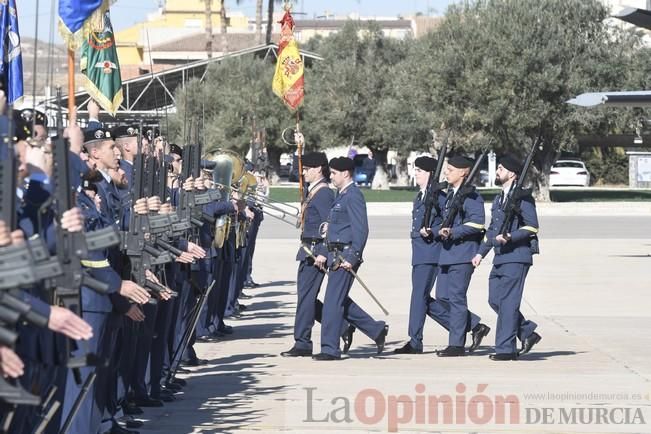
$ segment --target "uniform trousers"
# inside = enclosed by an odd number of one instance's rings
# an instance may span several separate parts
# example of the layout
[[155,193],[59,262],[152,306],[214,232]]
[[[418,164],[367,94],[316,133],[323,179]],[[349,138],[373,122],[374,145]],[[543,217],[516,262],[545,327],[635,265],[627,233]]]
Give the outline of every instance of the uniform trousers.
[[477,315],[471,313],[467,307],[467,292],[471,277],[474,271],[474,266],[470,263],[461,263],[463,264],[441,265],[436,285],[436,299],[448,305],[448,318],[449,339],[448,344],[451,346],[464,346],[467,332],[471,330],[479,323],[480,319]]
[[[377,339],[385,326],[385,321],[376,321],[352,300],[348,295],[354,280],[352,273],[340,268],[335,271],[328,271],[328,281],[324,301],[321,334],[321,352],[340,358],[341,353],[339,343],[342,328],[346,319],[367,336],[373,340]],[[360,267],[356,266],[355,271]]]
[[524,285],[530,264],[516,263],[503,263],[505,264],[494,265],[489,276],[489,303],[491,307],[497,314],[495,353],[516,353],[516,337],[523,341],[535,331],[537,324],[524,318],[520,311],[520,306],[523,294]]

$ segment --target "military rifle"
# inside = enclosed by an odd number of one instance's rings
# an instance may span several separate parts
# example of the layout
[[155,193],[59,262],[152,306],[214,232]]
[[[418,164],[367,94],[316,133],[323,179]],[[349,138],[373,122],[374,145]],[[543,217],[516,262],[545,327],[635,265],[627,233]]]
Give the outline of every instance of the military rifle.
[[53,168],[54,200],[58,219],[56,227],[56,256],[61,264],[63,271],[62,275],[53,279],[50,286],[55,288],[54,295],[56,301],[80,313],[80,289],[82,285],[102,294],[107,293],[109,288],[107,284],[91,277],[83,272],[81,258],[86,257],[88,250],[107,248],[118,243],[120,239],[113,228],[108,228],[97,231],[92,236],[88,237],[82,232],[70,232],[61,226],[61,221],[63,213],[73,208],[73,193],[71,189],[69,165],[69,149],[63,136],[63,124],[61,108],[61,89],[57,88],[57,95],[58,108],[57,115],[57,136],[53,142]]
[[440,215],[440,210],[437,198],[439,192],[447,188],[448,184],[446,181],[441,182],[439,181],[447,151],[449,133],[448,133],[439,152],[437,164],[435,171],[430,172],[429,178],[424,197],[425,212],[421,224],[421,228],[429,228],[431,224],[432,210],[434,209],[437,215]]
[[[0,247],[0,316],[0,345],[13,349],[18,337],[16,327],[21,320],[28,321],[36,326],[47,326],[48,319],[31,310],[31,306],[12,296],[8,290],[16,288],[22,284],[29,285],[37,282],[34,257],[30,253],[28,244],[24,243],[20,246]],[[13,143],[13,122],[12,107],[9,105],[9,116],[0,118],[1,126],[0,142],[1,150],[6,151],[6,155],[0,155],[0,203],[0,220],[4,221],[10,231],[17,228],[16,197],[16,161]],[[12,381],[0,377],[0,399],[12,405],[37,405],[41,402],[39,397],[28,392]],[[7,412],[0,428],[7,429],[13,417],[15,406]],[[42,250],[41,254],[45,257],[49,257],[46,250]],[[39,246],[45,248],[39,239]],[[17,256],[23,261],[18,263]]]
[[516,216],[521,214],[520,204],[521,204],[523,198],[530,196],[532,192],[531,188],[525,189],[523,188],[525,180],[531,166],[536,150],[539,148],[540,136],[533,144],[528,154],[515,184],[510,190],[502,205],[502,210],[504,213],[504,218],[499,233],[505,237],[508,235],[513,220]]
[[[149,220],[147,215],[137,214],[133,208],[130,213],[130,218],[128,231],[124,235],[123,248],[130,260],[131,270],[131,274],[135,282],[139,285],[153,292],[159,293],[167,291],[167,288],[146,278],[146,270],[150,269],[155,258],[159,257],[162,253],[153,246],[148,239],[150,236]],[[145,166],[144,161],[145,157],[141,151],[141,141],[142,128],[139,128],[138,151],[134,159],[133,172],[134,185],[132,189],[132,201],[131,206],[133,207],[138,200],[145,197],[144,176],[144,170]]]

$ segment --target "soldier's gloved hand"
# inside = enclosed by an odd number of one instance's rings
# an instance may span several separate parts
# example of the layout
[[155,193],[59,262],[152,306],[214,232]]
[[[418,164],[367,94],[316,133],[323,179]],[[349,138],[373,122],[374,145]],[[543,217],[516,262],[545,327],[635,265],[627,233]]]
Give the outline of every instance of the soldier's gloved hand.
[[98,212],[101,211],[101,196],[98,194],[96,194],[93,199],[93,201],[95,205]]
[[431,228],[421,228],[419,232],[422,237],[424,238],[428,238],[430,237],[432,233]]
[[190,176],[183,182],[182,189],[189,192],[194,190],[194,181],[192,177]]
[[501,234],[500,234],[496,236],[496,240],[498,243],[503,245],[509,242],[511,238],[511,236],[512,235],[508,234],[505,236],[504,236]]
[[69,210],[65,211],[62,215],[61,220],[61,227],[71,232],[81,232],[84,227],[84,219],[83,215],[81,211],[78,207],[74,207]]
[[320,269],[321,270],[325,270],[325,266],[327,259],[328,258],[322,255],[318,255],[315,259],[315,261],[314,266]]
[[120,295],[121,295],[139,304],[143,304],[147,303],[149,299],[149,295],[147,291],[132,281],[127,280],[123,280],[119,291]]
[[78,155],[79,155],[82,149],[84,141],[83,131],[81,129],[76,123],[72,123],[67,127],[64,130],[63,136],[69,140],[70,147],[70,151]]
[[207,253],[206,252],[203,248],[196,244],[192,242],[188,242],[187,252],[194,258],[200,259],[205,258]]
[[295,143],[298,144],[300,143],[301,145],[304,144],[304,137],[302,133],[295,131],[294,136]]
[[153,144],[154,150],[157,155],[165,153],[165,144],[163,136],[159,136],[154,139]]
[[451,237],[451,228],[441,228],[439,231],[439,235],[440,235],[442,239],[446,240]]
[[12,241],[11,234],[8,227],[3,220],[0,220],[0,247],[3,247],[8,246],[12,244]]
[[246,207],[244,211],[248,220],[251,221],[254,219],[255,215],[251,209],[247,207]]
[[136,322],[140,322],[144,321],[145,317],[144,313],[140,308],[138,305],[134,304],[129,307],[129,309],[125,315],[133,321]]
[[205,190],[205,183],[203,179],[199,177],[194,182],[194,188],[198,190]]
[[189,264],[194,262],[194,258],[190,253],[186,252],[182,252],[181,256],[177,257],[175,260],[176,262],[181,263]]
[[18,378],[24,374],[24,364],[20,358],[10,347],[0,346],[0,374],[4,377]]
[[480,254],[476,254],[472,259],[471,261],[473,266],[476,267],[478,267],[481,263],[483,258]]
[[149,270],[145,270],[145,278],[157,284],[160,284],[160,282],[156,275],[152,272]]
[[91,99],[88,103],[87,105],[87,109],[89,117],[90,118],[97,120],[99,119],[100,107],[95,101]]
[[14,231],[10,233],[11,240],[11,244],[14,245],[19,245],[25,242],[25,237],[23,231],[19,229]]
[[60,333],[72,339],[77,340],[81,339],[86,340],[90,339],[93,335],[93,329],[87,322],[68,309],[58,306],[51,306],[51,311],[48,323],[48,328],[53,331]]
[[351,263],[345,260],[340,264],[340,267],[348,271],[352,270],[353,267]]
[[149,211],[153,212],[157,212],[160,210],[161,206],[161,201],[159,197],[158,196],[155,196],[147,198],[147,206]]
[[156,296],[159,300],[166,301],[170,300],[172,298],[172,294],[171,289],[170,289],[166,287],[166,290],[164,291],[159,292],[155,293]]
[[43,173],[49,176],[51,175],[52,165],[52,160],[46,156],[46,151],[43,147],[39,147],[27,146],[25,154],[25,160],[29,174]]
[[148,212],[148,205],[147,200],[146,198],[142,198],[137,200],[136,201],[133,208],[135,213],[141,215],[146,215]]
[[161,204],[160,208],[158,212],[160,214],[169,214],[173,212],[173,208],[171,204],[172,203],[167,202],[162,204]]

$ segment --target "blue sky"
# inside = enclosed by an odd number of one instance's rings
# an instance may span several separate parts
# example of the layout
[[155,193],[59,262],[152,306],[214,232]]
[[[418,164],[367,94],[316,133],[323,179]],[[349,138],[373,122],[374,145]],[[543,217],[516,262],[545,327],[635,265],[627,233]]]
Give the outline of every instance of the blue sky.
[[[305,12],[304,18],[311,18],[329,13],[339,15],[347,15],[353,13],[358,13],[364,16],[386,16],[409,15],[419,12],[432,15],[442,15],[449,4],[455,3],[452,0],[304,0],[295,1],[294,12]],[[121,30],[145,19],[147,14],[158,9],[159,0],[118,0],[113,6],[111,10],[113,25],[115,30]],[[21,36],[35,37],[36,6],[37,0],[19,0],[17,6]],[[51,17],[51,0],[39,0],[38,19],[38,36],[40,40],[48,41],[49,37]],[[235,0],[226,0],[227,10],[239,11],[251,17],[255,16],[255,0],[242,0],[238,6]],[[61,39],[55,30],[55,42],[60,43]],[[299,19],[303,15],[299,15],[295,18]]]

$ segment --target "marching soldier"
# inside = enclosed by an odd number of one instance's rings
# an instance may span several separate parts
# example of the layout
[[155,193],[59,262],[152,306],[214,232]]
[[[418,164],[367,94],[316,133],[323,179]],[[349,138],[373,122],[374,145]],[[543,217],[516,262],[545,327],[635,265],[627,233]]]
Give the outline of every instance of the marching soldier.
[[[491,211],[491,220],[486,236],[472,262],[475,267],[479,266],[482,260],[490,250],[494,250],[493,266],[489,278],[489,304],[498,315],[496,331],[495,352],[489,359],[498,361],[513,360],[527,353],[542,339],[535,331],[537,324],[524,318],[519,309],[521,302],[526,277],[532,262],[532,255],[538,253],[537,243],[538,221],[534,198],[527,194],[520,203],[520,212],[512,222],[507,222],[508,233],[504,236],[500,233],[505,217],[502,205],[509,195],[520,173],[522,165],[512,156],[505,156],[499,162],[496,173],[496,184],[502,185],[502,193],[495,198]],[[516,352],[516,337],[523,343],[520,351]]]
[[[440,226],[442,222],[441,215],[435,210],[444,208],[446,199],[445,194],[439,190],[435,199],[437,205],[431,215],[431,220],[425,228],[421,227],[425,213],[425,196],[429,178],[437,166],[437,160],[427,156],[421,156],[415,160],[415,180],[420,190],[413,204],[412,215],[411,241],[412,249],[412,290],[410,308],[408,333],[411,340],[402,347],[394,350],[394,354],[418,354],[423,352],[423,329],[427,315],[449,331],[449,303],[431,297],[430,293],[433,288],[438,272],[438,266],[441,247],[441,238],[433,236],[429,228]],[[469,350],[476,349],[490,329],[486,325],[479,324],[479,317],[470,312],[471,317],[480,327],[482,333],[473,333],[473,342]]]
[[[471,262],[477,251],[484,230],[485,216],[483,200],[479,194],[473,191],[464,198],[458,212],[449,227],[441,227],[438,232],[442,241],[439,259],[440,272],[437,279],[436,298],[449,305],[449,344],[445,349],[437,352],[440,357],[465,356],[466,332],[473,330],[473,344],[470,349],[474,350],[482,338],[491,330],[485,325],[480,323],[480,318],[470,313],[467,307],[467,291],[474,268]],[[469,173],[474,161],[461,155],[449,158],[445,173],[449,187],[443,211],[443,222],[452,210],[451,205]]]
[[[280,353],[285,357],[291,357],[312,356],[312,348],[311,331],[316,315],[321,319],[322,304],[317,298],[322,283],[325,276],[325,269],[328,252],[322,236],[319,232],[320,225],[326,221],[334,200],[334,194],[328,185],[330,173],[326,155],[321,152],[311,152],[302,157],[304,179],[309,184],[308,191],[301,214],[301,245],[296,257],[299,262],[297,277],[297,302],[294,329],[294,345],[290,350]],[[310,257],[303,247],[306,246],[313,254],[314,258]]]
[[361,192],[352,179],[355,162],[345,157],[340,157],[330,160],[331,180],[339,192],[331,209],[327,223],[326,238],[330,268],[322,315],[321,346],[321,353],[313,356],[315,360],[324,361],[341,359],[339,340],[345,317],[376,343],[378,355],[383,350],[389,326],[383,321],[375,321],[348,296],[354,277],[350,270],[356,271],[362,263],[362,255],[369,233],[365,200]]

